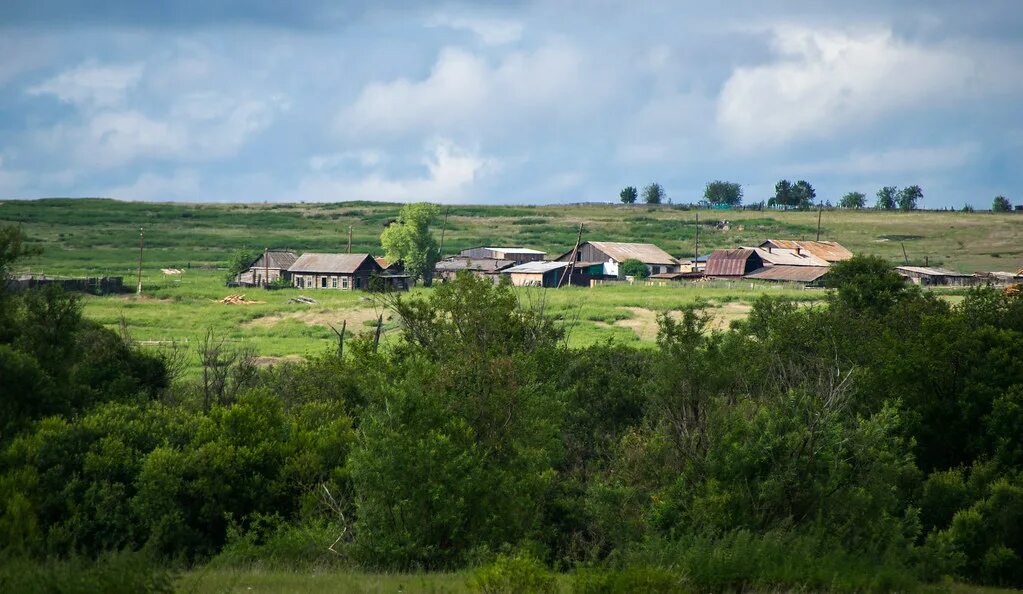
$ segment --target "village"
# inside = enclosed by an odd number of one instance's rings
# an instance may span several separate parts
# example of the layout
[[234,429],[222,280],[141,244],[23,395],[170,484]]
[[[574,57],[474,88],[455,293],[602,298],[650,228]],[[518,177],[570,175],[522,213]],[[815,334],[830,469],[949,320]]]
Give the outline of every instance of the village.
[[[836,241],[783,239],[766,239],[758,245],[715,250],[695,258],[677,258],[653,243],[634,243],[607,241],[579,241],[572,249],[550,258],[545,251],[524,247],[483,246],[468,248],[441,258],[433,269],[433,282],[448,282],[462,271],[497,282],[506,279],[514,286],[552,288],[570,285],[588,287],[613,282],[660,284],[692,283],[707,280],[747,280],[753,282],[796,284],[807,288],[822,287],[832,265],[853,258],[853,253]],[[416,280],[406,273],[400,261],[394,262],[366,253],[297,253],[289,250],[267,249],[246,270],[235,277],[233,285],[247,287],[289,286],[304,289],[403,291],[413,286]],[[1023,271],[968,273],[930,266],[915,266],[907,264],[894,267],[899,275],[916,285],[964,287],[978,285],[1009,285],[1023,281]]]

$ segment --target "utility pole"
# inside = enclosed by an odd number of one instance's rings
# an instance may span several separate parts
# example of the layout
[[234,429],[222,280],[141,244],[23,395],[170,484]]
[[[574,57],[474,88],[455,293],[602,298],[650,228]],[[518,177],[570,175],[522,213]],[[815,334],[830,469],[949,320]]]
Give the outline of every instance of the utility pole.
[[818,220],[816,237],[816,241],[820,241],[821,218],[823,203],[819,203],[818,214]]
[[695,214],[695,251],[696,249],[694,260],[694,271],[699,273],[699,229],[699,214],[697,211]]
[[443,258],[443,253],[444,243],[448,213],[448,209],[446,207],[444,210],[444,216],[443,218],[441,235],[438,252],[439,256]]
[[139,261],[138,266],[138,273],[137,294],[140,295],[142,294],[142,271],[143,259],[144,237],[144,228],[140,227]]
[[[577,240],[571,255],[571,260],[568,269],[567,275],[569,278],[569,283],[571,283],[570,278],[574,271],[575,263],[578,253],[579,246],[581,242],[581,237],[584,224],[580,223],[577,236]],[[559,279],[557,287],[560,288],[564,282],[566,275],[562,275]]]
[[351,254],[352,250],[353,225],[349,225],[348,236],[347,253]]
[[265,247],[264,250],[264,278],[263,276],[264,287],[268,287],[269,282],[268,269],[268,248]]

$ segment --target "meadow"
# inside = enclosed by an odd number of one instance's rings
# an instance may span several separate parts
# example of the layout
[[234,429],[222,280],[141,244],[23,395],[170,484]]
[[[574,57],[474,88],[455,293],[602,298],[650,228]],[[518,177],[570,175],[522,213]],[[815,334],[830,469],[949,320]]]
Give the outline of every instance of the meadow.
[[[192,345],[211,328],[218,336],[252,349],[265,362],[306,356],[330,347],[343,320],[353,332],[369,331],[379,314],[385,316],[384,341],[395,327],[383,303],[372,294],[318,291],[230,289],[224,286],[224,267],[237,251],[288,248],[298,251],[345,251],[351,227],[353,251],[380,254],[379,233],[397,214],[399,204],[356,202],[321,204],[187,204],[124,202],[102,199],[48,199],[0,202],[0,223],[19,223],[42,254],[23,262],[21,271],[49,275],[121,275],[132,288],[137,280],[140,226],[145,232],[142,271],[143,294],[85,297],[85,314],[112,328],[125,327],[134,339],[153,346]],[[447,206],[436,234],[443,236],[443,251],[448,254],[475,245],[520,245],[542,249],[555,256],[570,249],[582,223],[584,239],[653,242],[679,257],[692,257],[696,248],[696,211],[667,207],[586,204],[549,206]],[[821,213],[821,237],[841,242],[855,252],[877,254],[892,261],[926,262],[961,270],[1014,270],[1023,265],[1023,216],[1012,214],[937,212],[903,213],[829,210]],[[714,282],[665,287],[619,285],[546,291],[523,289],[517,293],[526,306],[542,306],[565,325],[570,345],[580,346],[612,338],[617,342],[651,345],[656,335],[656,315],[699,304],[708,308],[720,328],[744,314],[760,294],[781,295],[813,302],[824,293],[793,286]],[[700,211],[700,250],[755,244],[766,238],[815,238],[818,212]],[[220,298],[244,291],[252,305],[224,305]],[[189,347],[188,372],[198,371],[197,354]],[[315,298],[317,305],[290,302],[300,294]],[[164,274],[166,268],[182,269],[180,274]]]

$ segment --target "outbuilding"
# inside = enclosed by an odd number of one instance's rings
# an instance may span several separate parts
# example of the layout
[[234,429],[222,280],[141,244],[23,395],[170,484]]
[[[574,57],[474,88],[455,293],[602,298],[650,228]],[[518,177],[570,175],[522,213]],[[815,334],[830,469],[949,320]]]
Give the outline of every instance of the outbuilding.
[[562,276],[568,273],[570,262],[556,261],[543,261],[522,264],[505,269],[503,273],[510,277],[512,284],[516,286],[529,286],[553,288],[558,286]]
[[706,277],[735,278],[742,277],[764,267],[764,262],[754,248],[739,248],[737,249],[724,249],[714,250],[708,259],[704,273]]
[[547,252],[528,248],[518,247],[475,247],[462,250],[459,255],[466,258],[477,259],[509,260],[516,264],[520,264],[535,261],[544,261]]
[[297,254],[288,250],[265,250],[263,254],[253,262],[247,270],[237,275],[236,282],[241,285],[252,286],[264,286],[277,280],[286,274],[289,268],[298,258]]
[[977,277],[972,274],[962,273],[942,268],[909,266],[898,266],[895,271],[915,284],[923,286],[969,286],[975,284]]
[[620,276],[618,268],[621,263],[627,260],[637,260],[646,265],[650,275],[664,273],[678,272],[681,268],[678,260],[657,246],[647,243],[632,243],[597,241],[587,241],[580,244],[578,250],[571,250],[558,257],[557,261],[567,262],[572,260],[573,252],[575,252],[575,262],[590,264],[599,263],[603,265],[603,276],[616,277]]

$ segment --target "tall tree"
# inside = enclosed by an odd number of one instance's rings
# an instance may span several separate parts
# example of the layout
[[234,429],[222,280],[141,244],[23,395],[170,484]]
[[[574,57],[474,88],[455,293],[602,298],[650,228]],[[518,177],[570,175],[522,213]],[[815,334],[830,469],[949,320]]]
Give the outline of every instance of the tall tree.
[[918,204],[923,198],[923,192],[919,185],[913,185],[905,188],[900,191],[897,198],[898,206],[900,210],[907,211],[915,210],[918,206]]
[[800,208],[809,208],[813,206],[816,193],[813,187],[806,180],[799,180],[792,186],[791,197],[791,205]]
[[769,206],[780,206],[787,207],[791,205],[792,201],[792,185],[788,180],[782,179],[777,182],[775,186],[775,196],[769,200]]
[[737,206],[741,204],[743,194],[741,185],[739,183],[716,180],[706,184],[704,195],[704,199],[711,204]]
[[428,203],[416,203],[403,206],[397,219],[384,230],[381,236],[381,243],[388,259],[392,261],[402,260],[407,273],[415,279],[422,279],[426,286],[431,285],[433,269],[440,256],[437,242],[430,230],[430,226],[440,214],[439,206]]
[[842,197],[839,203],[840,208],[855,209],[859,209],[865,207],[865,194],[858,192],[849,192]]
[[660,204],[664,201],[666,194],[662,186],[658,182],[653,182],[644,188],[643,195],[644,201],[648,204]]
[[891,210],[895,208],[896,204],[896,197],[898,192],[898,188],[894,186],[885,186],[878,190],[876,197],[877,197],[876,208],[886,210]]
[[638,192],[636,188],[632,186],[627,186],[622,189],[619,195],[621,202],[625,204],[634,204],[636,201],[638,196]]
[[992,206],[992,212],[1007,212],[1012,210],[1012,206],[1008,199],[1004,196],[1000,195],[994,198]]

